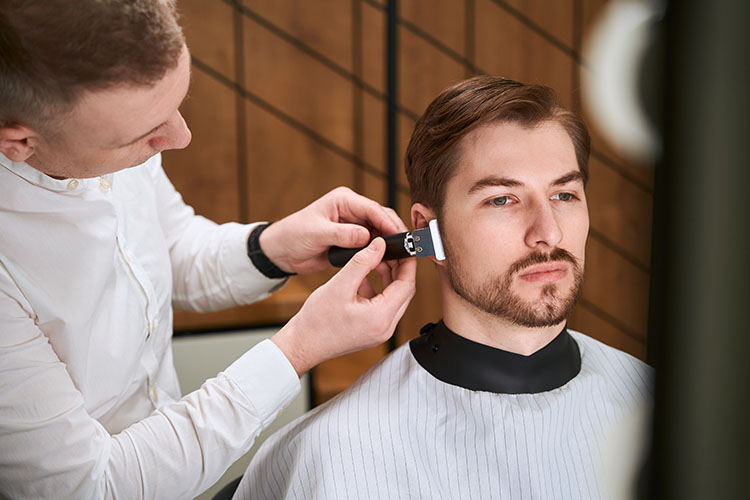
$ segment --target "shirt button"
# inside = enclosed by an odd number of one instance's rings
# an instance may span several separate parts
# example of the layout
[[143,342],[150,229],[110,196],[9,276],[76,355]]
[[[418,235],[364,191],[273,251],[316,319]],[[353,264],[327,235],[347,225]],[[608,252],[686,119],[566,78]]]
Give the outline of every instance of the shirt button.
[[77,189],[77,188],[79,185],[79,181],[76,179],[72,179],[68,182],[67,186],[67,189],[72,191],[73,190]]
[[100,178],[100,184],[101,188],[105,191],[107,191],[111,188],[111,184],[104,178]]

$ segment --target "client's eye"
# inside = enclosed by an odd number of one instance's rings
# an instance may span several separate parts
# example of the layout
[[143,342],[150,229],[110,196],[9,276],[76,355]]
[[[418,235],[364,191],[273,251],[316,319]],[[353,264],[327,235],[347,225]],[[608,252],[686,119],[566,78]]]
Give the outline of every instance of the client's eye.
[[491,200],[490,203],[495,206],[502,206],[506,205],[509,201],[509,197],[507,196],[500,196],[502,197],[498,197]]
[[574,199],[575,197],[572,193],[564,192],[556,194],[551,198],[553,199],[557,199],[561,201],[570,201]]

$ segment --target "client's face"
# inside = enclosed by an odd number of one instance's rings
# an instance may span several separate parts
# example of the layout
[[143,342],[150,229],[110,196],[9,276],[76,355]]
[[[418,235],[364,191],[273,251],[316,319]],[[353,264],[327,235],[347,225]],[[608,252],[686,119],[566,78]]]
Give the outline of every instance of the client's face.
[[574,306],[582,288],[585,248],[589,225],[586,200],[572,141],[560,125],[550,122],[530,129],[507,123],[488,125],[474,131],[463,139],[461,157],[456,173],[447,185],[440,223],[446,255],[445,267],[453,291],[472,306],[521,326],[534,327],[552,326],[565,320]]

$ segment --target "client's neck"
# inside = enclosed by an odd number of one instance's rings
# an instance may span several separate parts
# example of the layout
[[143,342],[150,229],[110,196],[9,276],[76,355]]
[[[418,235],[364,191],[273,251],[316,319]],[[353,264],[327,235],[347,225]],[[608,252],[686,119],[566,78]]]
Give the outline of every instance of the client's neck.
[[565,321],[548,327],[534,328],[520,326],[481,310],[457,296],[448,297],[443,293],[443,319],[446,326],[452,331],[461,336],[476,342],[517,354],[526,355],[531,355],[551,342],[563,329]]

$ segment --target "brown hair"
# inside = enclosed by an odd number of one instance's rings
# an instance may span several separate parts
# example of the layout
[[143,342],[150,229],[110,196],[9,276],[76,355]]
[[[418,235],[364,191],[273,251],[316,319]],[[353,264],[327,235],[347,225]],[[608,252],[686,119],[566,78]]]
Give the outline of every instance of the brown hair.
[[1,0],[0,5],[0,125],[21,124],[49,130],[50,121],[71,110],[84,92],[122,86],[151,86],[163,78],[167,71],[176,67],[184,42],[181,29],[177,23],[173,0],[25,0]]
[[505,122],[516,123],[526,127],[532,127],[547,121],[555,121],[565,128],[573,143],[579,168],[585,185],[589,177],[588,162],[590,150],[590,137],[586,126],[578,116],[560,105],[552,89],[544,86],[523,84],[509,79],[484,75],[471,78],[458,83],[444,90],[429,106],[416,123],[406,152],[405,168],[411,191],[412,202],[418,202],[430,207],[439,214],[444,201],[445,187],[453,175],[460,156],[461,141],[469,132],[489,123]]

